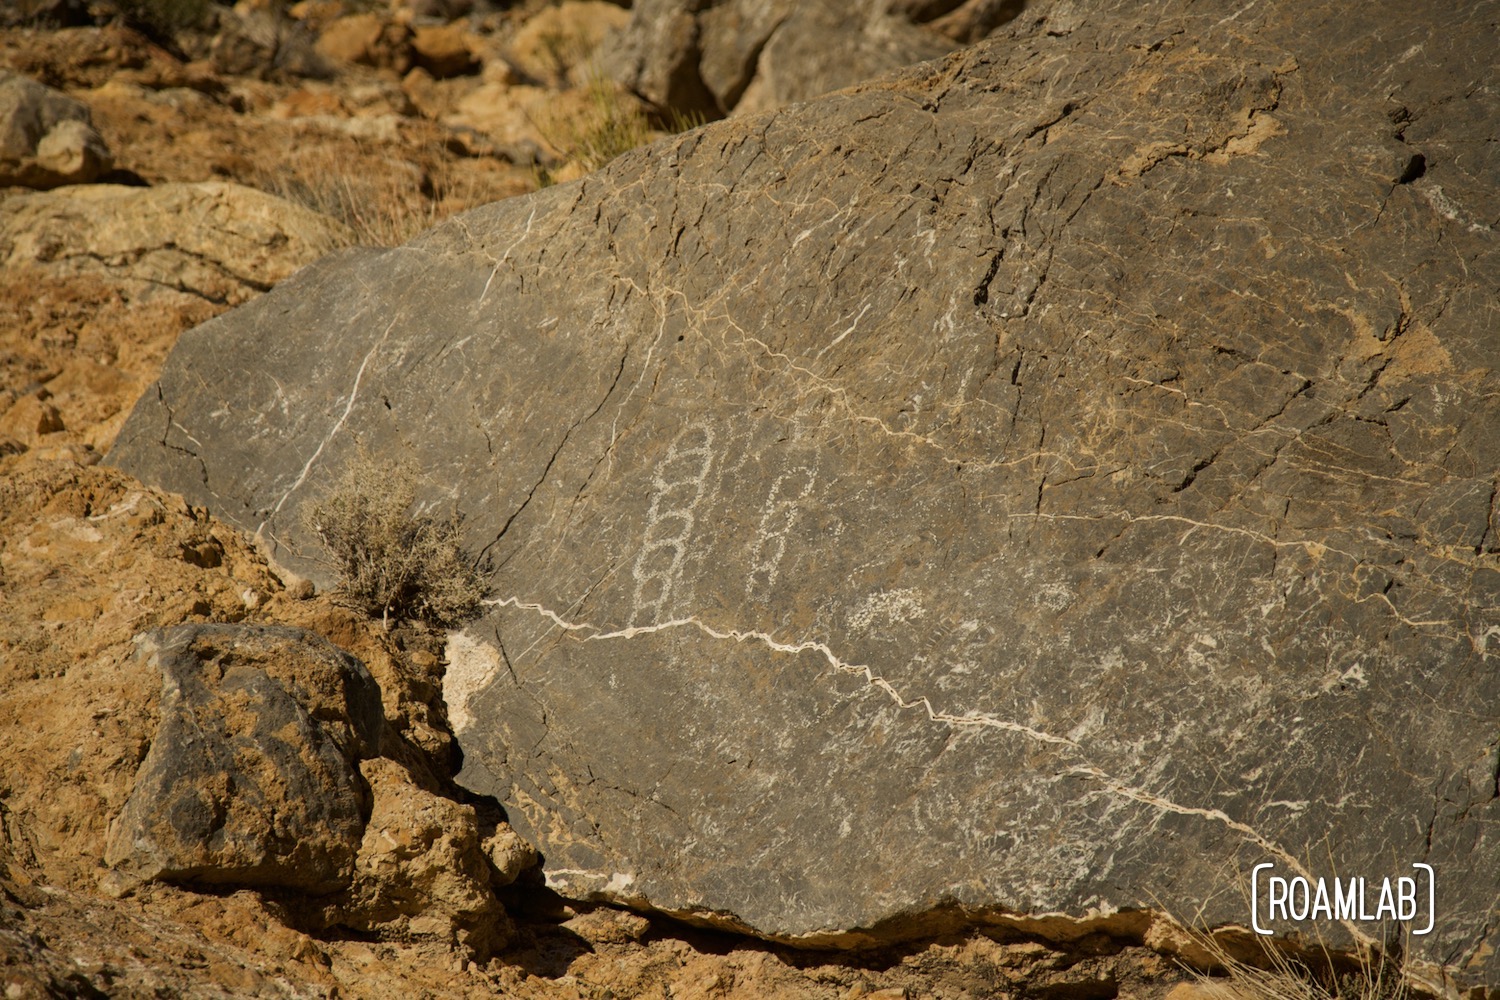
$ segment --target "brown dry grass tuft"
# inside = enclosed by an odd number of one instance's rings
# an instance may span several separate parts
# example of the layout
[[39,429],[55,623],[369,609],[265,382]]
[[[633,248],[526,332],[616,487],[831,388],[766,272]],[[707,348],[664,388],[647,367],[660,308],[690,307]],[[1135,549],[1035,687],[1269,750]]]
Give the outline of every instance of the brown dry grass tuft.
[[353,232],[353,245],[384,247],[399,246],[453,214],[519,193],[514,176],[503,173],[487,175],[477,170],[458,171],[449,164],[450,157],[437,152],[422,158],[431,162],[427,167],[365,151],[356,156],[342,155],[336,147],[313,147],[279,165],[276,172],[258,171],[251,182],[255,187],[341,221]]
[[1336,954],[1325,948],[1295,949],[1261,937],[1253,939],[1259,953],[1244,957],[1244,951],[1237,955],[1216,935],[1195,933],[1191,935],[1207,955],[1216,975],[1190,969],[1208,993],[1226,1000],[1415,1000],[1421,995],[1404,973],[1401,948],[1364,948],[1355,956]]
[[468,557],[460,545],[461,518],[456,514],[439,520],[414,511],[418,479],[411,466],[378,461],[361,454],[323,498],[309,506],[307,518],[309,528],[322,540],[340,573],[342,594],[357,607],[388,622],[390,618],[417,618],[441,627],[453,627],[479,614],[486,592],[485,565]]
[[[558,150],[578,175],[590,173],[601,168],[623,153],[646,144],[656,137],[644,108],[640,102],[600,75],[591,73],[584,90],[584,99],[577,113],[555,115],[550,120],[533,122],[549,144]],[[546,186],[568,175],[541,169],[538,173],[538,185]]]

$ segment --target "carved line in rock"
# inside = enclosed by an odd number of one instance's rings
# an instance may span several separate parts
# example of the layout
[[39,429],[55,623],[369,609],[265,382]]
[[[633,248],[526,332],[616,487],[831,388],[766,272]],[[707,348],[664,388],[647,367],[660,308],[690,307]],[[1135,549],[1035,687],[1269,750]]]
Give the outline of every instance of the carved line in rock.
[[[694,512],[703,498],[709,471],[715,459],[713,429],[705,422],[697,422],[683,429],[669,446],[666,456],[653,472],[653,491],[643,540],[632,569],[635,584],[630,621],[653,620],[662,616],[680,582],[687,541],[695,525]],[[664,554],[668,564],[659,566]]]
[[[767,356],[785,364],[787,369],[805,377],[818,389],[828,393],[837,400],[852,423],[872,426],[888,436],[907,439],[929,446],[945,456],[949,453],[946,447],[926,436],[915,432],[895,429],[879,417],[859,412],[849,398],[850,394],[848,389],[835,383],[807,367],[799,364],[785,353],[777,351],[760,339],[748,333],[728,316],[721,318],[740,335],[743,345],[753,345]],[[1002,461],[994,464],[1000,465],[1007,464]]]
[[614,449],[620,438],[619,420],[647,376],[652,370],[652,361],[658,346],[665,335],[668,315],[666,304],[666,294],[681,294],[670,290],[665,294],[657,296],[649,295],[646,290],[628,277],[618,276],[616,280],[624,289],[627,295],[633,292],[650,304],[657,321],[655,334],[646,352],[638,375],[621,401],[614,411],[614,418],[611,423],[610,441],[605,451],[612,472]]
[[[1076,461],[1078,456],[1064,451],[1048,450],[1035,450],[1016,458],[993,458],[976,453],[956,452],[947,445],[926,434],[894,428],[881,417],[861,412],[852,400],[850,390],[807,367],[783,352],[777,351],[764,341],[749,333],[726,313],[714,317],[737,334],[741,345],[754,348],[760,353],[785,365],[785,369],[805,379],[816,390],[828,393],[851,423],[873,429],[886,436],[904,440],[930,448],[947,462],[961,464],[972,473],[1039,463],[1045,460],[1061,463],[1071,472],[1081,477],[1105,471],[1104,465],[1083,466]],[[996,405],[987,401],[975,399],[967,401],[967,405]],[[960,407],[949,405],[947,409],[955,411]]]
[[[628,293],[636,293],[651,304],[657,327],[640,369],[640,374],[617,408],[608,451],[610,456],[620,435],[618,419],[652,370],[652,361],[663,338],[670,313],[668,300],[679,300],[690,330],[701,335],[716,335],[725,348],[739,346],[777,361],[811,385],[813,389],[828,393],[850,422],[872,428],[889,437],[902,439],[931,448],[949,462],[957,462],[974,471],[1016,467],[1046,460],[1060,463],[1079,476],[1088,476],[1104,470],[1103,465],[1083,466],[1076,461],[1077,455],[1064,451],[1038,450],[1018,458],[997,458],[987,455],[958,452],[930,435],[896,428],[880,417],[860,411],[851,397],[850,390],[807,366],[853,333],[874,304],[868,303],[850,318],[850,323],[804,364],[748,332],[725,307],[725,301],[736,286],[731,282],[703,303],[695,305],[684,290],[668,286],[651,292],[625,275],[616,275],[614,280]],[[952,305],[944,319],[950,331],[954,325]],[[969,399],[966,404],[996,406],[987,400]],[[951,417],[960,407],[947,403]]]
[[[495,265],[486,281],[476,305],[482,305],[493,281],[498,274],[501,268],[510,258],[512,251],[524,241],[530,235],[537,211],[534,206],[528,217],[524,230],[511,244],[504,249],[498,258],[491,257]],[[465,223],[464,232],[474,241]]]
[[[817,479],[818,470],[816,464],[809,467],[789,470],[776,478],[768,494],[751,552],[751,568],[746,580],[746,595],[753,599],[766,596],[774,585],[786,550],[787,541],[799,518],[803,503],[812,491]],[[783,492],[783,487],[789,481],[793,483]]]
[[205,448],[202,442],[172,416],[169,409],[169,422],[170,428],[176,429],[184,438],[190,441],[201,449]]
[[[1276,548],[1298,548],[1315,557],[1328,553],[1344,557],[1357,567],[1363,564],[1363,560],[1353,553],[1330,546],[1325,543],[1309,539],[1285,541],[1252,529],[1197,520],[1179,515],[1133,515],[1123,511],[1117,511],[1093,515],[1073,514],[1051,514],[1035,512],[1011,513],[1011,519],[1070,520],[1099,521],[1111,518],[1121,518],[1129,524],[1139,522],[1169,522],[1187,525],[1188,529],[1179,541],[1201,528],[1243,536]],[[1381,600],[1397,620],[1411,628],[1451,627],[1465,623],[1452,619],[1412,619],[1403,614],[1385,593],[1374,593],[1362,597],[1352,594],[1343,594],[1347,599],[1356,604],[1362,604],[1375,599]],[[1460,559],[1460,565],[1473,565]]]
[[[569,621],[543,605],[512,596],[487,600],[487,605],[534,612],[566,632],[586,633],[581,641],[601,641],[633,638],[681,628],[692,628],[716,640],[759,643],[774,652],[796,655],[807,651],[817,652],[836,672],[863,677],[868,685],[880,691],[901,709],[921,708],[932,722],[960,729],[988,729],[1014,733],[1084,758],[1084,763],[1070,767],[1064,774],[1094,779],[1112,794],[1155,808],[1161,812],[1219,822],[1284,863],[1293,871],[1311,880],[1313,876],[1295,855],[1246,824],[1217,809],[1187,806],[1120,780],[1087,760],[1082,746],[1074,740],[975,710],[961,714],[937,711],[926,696],[907,697],[867,665],[846,663],[824,642],[812,640],[788,643],[760,630],[718,629],[694,617],[679,618],[648,625],[632,625],[609,632],[590,623]],[[1345,927],[1357,940],[1373,941],[1355,925],[1345,922]]]
[[[741,345],[754,348],[766,356],[782,362],[788,370],[806,378],[817,389],[829,393],[853,423],[873,426],[887,436],[909,440],[930,447],[950,461],[960,461],[976,469],[1008,467],[1043,458],[1065,462],[1079,471],[1069,455],[1061,452],[1050,452],[1015,460],[981,458],[977,455],[953,455],[948,447],[926,435],[894,428],[879,417],[860,412],[851,399],[850,391],[772,347],[746,330],[723,305],[737,285],[729,283],[706,301],[695,305],[684,290],[668,286],[652,294],[625,275],[616,275],[615,279],[626,291],[638,294],[651,304],[657,320],[657,330],[642,364],[640,377],[620,403],[617,413],[622,413],[651,369],[651,363],[664,334],[669,313],[668,300],[678,299],[692,331],[703,334],[727,328],[736,334]],[[874,303],[866,303],[842,330],[810,360],[815,361],[854,332]],[[611,436],[611,450],[619,435],[617,427]],[[720,335],[725,347],[731,346],[730,338]]]

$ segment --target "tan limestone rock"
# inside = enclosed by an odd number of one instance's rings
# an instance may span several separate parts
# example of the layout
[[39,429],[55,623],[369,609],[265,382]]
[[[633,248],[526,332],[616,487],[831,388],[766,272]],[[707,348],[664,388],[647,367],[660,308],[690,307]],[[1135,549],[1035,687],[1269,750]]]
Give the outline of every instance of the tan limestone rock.
[[593,944],[626,944],[632,942],[639,942],[650,928],[650,922],[643,916],[627,911],[602,907],[576,916],[564,922],[563,927]]
[[373,805],[356,861],[353,886],[325,907],[324,920],[363,932],[434,939],[466,947],[485,956],[504,944],[510,933],[509,921],[492,890],[490,866],[481,845],[478,821],[472,808],[420,787],[408,771],[391,759],[380,758],[363,761],[359,768],[371,788]]
[[412,54],[409,30],[403,25],[392,23],[375,13],[360,13],[338,18],[324,28],[315,45],[316,50],[325,57],[347,64],[359,64],[392,69],[402,74],[412,65]]
[[497,885],[507,885],[512,883],[525,871],[536,866],[540,859],[535,848],[506,823],[501,823],[491,835],[484,840],[482,847],[494,868],[493,879]]
[[98,185],[14,197],[0,205],[0,268],[40,265],[55,275],[107,274],[131,298],[145,298],[164,289],[186,292],[215,302],[239,303],[270,287],[302,266],[351,241],[351,234],[339,222],[282,199],[239,185],[212,182],[140,188]]
[[477,68],[469,33],[461,22],[444,25],[424,25],[415,28],[412,39],[413,56],[415,63],[439,79],[467,74]]
[[606,41],[623,29],[630,19],[629,10],[602,0],[565,0],[561,4],[545,8],[525,23],[512,38],[505,50],[507,60],[532,80],[563,86],[582,83],[591,75],[597,75],[596,61]]

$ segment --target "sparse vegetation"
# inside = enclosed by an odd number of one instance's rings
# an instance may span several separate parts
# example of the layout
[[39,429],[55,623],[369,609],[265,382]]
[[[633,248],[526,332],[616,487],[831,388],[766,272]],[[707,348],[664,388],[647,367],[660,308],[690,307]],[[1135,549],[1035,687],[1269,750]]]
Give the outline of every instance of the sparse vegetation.
[[1261,938],[1256,939],[1260,954],[1248,959],[1234,955],[1215,935],[1195,935],[1221,973],[1216,978],[1200,972],[1195,973],[1210,992],[1222,993],[1225,1000],[1414,1000],[1418,996],[1402,971],[1400,951],[1368,951],[1353,959],[1324,951],[1297,955]]
[[[581,173],[590,173],[601,168],[622,154],[665,135],[682,133],[703,125],[709,120],[703,113],[655,109],[609,79],[595,66],[590,69],[582,90],[584,97],[581,106],[545,120],[533,122],[548,142],[566,158],[569,166]],[[545,187],[559,180],[561,172],[537,168],[537,186]]]
[[361,454],[327,494],[309,507],[308,526],[322,541],[340,572],[343,595],[362,610],[381,619],[415,617],[447,628],[478,615],[485,595],[485,566],[468,557],[460,545],[461,517],[434,518],[416,511],[417,475],[410,466],[378,461]]
[[645,113],[633,103],[626,100],[617,86],[602,77],[594,76],[587,85],[589,100],[587,110],[581,121],[572,125],[571,156],[589,171],[596,170],[623,153],[647,143],[651,137],[651,129]]
[[475,180],[471,172],[461,180],[444,167],[445,157],[431,150],[421,158],[429,164],[425,167],[413,162],[386,162],[381,170],[360,172],[352,164],[369,162],[380,154],[362,155],[352,161],[332,147],[313,147],[283,161],[275,170],[261,169],[249,180],[253,186],[341,221],[353,232],[352,246],[399,246],[453,214],[518,193],[515,181],[501,172],[493,175],[493,184]]
[[[596,73],[590,75],[586,88],[587,100],[578,114],[561,116],[555,121],[537,123],[547,140],[584,173],[594,172],[625,152],[646,144],[653,138],[651,125],[643,107],[610,81]],[[538,174],[538,186],[546,186],[558,180],[553,173],[541,169]]]
[[437,202],[422,195],[422,177],[416,175],[405,185],[389,175],[357,175],[346,165],[341,169],[330,154],[305,163],[298,159],[280,171],[266,171],[255,179],[255,185],[266,192],[337,219],[353,231],[355,246],[398,246],[438,222],[441,216]]
[[267,175],[256,185],[263,190],[339,220],[353,232],[355,245],[395,247],[439,221],[433,206],[425,201],[414,204],[392,185],[345,171],[312,172],[283,175]]

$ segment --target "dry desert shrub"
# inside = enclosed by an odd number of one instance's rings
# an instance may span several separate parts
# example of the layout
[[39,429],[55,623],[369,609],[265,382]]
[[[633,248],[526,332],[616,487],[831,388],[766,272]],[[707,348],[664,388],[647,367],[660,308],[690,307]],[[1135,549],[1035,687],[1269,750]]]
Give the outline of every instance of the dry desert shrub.
[[479,614],[486,592],[486,566],[466,555],[460,543],[461,517],[435,518],[416,511],[417,477],[411,466],[378,461],[362,454],[353,461],[341,479],[307,510],[308,527],[320,538],[339,570],[343,595],[360,609],[389,623],[390,618],[418,618],[441,627],[453,627]]
[[1389,948],[1383,951],[1369,947],[1353,957],[1333,954],[1326,949],[1314,949],[1301,954],[1288,951],[1262,938],[1255,938],[1260,953],[1248,959],[1233,954],[1214,934],[1194,935],[1218,971],[1217,977],[1194,971],[1207,993],[1228,1000],[1416,1000],[1423,995],[1414,989],[1402,966],[1402,948]]

